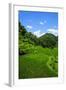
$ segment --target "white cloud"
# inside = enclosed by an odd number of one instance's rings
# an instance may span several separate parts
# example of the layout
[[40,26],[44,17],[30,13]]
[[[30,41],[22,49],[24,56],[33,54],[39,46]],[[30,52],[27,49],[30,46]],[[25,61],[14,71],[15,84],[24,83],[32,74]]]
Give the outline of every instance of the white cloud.
[[40,37],[46,33],[43,33],[39,30],[35,31],[34,33],[32,33],[38,37]]
[[58,36],[58,30],[54,29],[48,29],[48,33],[55,34],[53,35]]
[[41,20],[40,23],[42,26],[44,24]]
[[27,25],[28,30],[29,29],[32,29],[32,26],[31,25]]
[[42,22],[41,20],[40,23],[42,25],[46,23],[48,22],[45,20]]

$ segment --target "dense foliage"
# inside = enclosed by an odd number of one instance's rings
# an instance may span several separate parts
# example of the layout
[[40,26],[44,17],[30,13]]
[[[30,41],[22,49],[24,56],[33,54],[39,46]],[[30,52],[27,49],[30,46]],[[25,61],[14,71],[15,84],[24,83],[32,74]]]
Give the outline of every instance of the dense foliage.
[[35,46],[40,46],[44,48],[50,48],[57,47],[58,41],[58,37],[54,36],[53,34],[47,33],[39,38],[38,38],[33,34],[31,32],[27,32],[27,31],[24,26],[23,27],[19,21],[19,54],[22,55],[29,53],[30,53]]

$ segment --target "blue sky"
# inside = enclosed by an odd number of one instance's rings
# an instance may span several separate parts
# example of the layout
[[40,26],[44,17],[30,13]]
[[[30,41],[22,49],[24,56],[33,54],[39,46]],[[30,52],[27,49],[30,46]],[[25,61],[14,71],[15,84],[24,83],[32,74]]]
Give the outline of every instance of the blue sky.
[[19,11],[19,16],[18,14],[19,20],[24,27],[25,25],[26,30],[29,32],[31,32],[38,37],[39,37],[45,34],[46,33],[51,33],[57,36],[58,34],[58,13],[54,12],[42,12],[28,11]]

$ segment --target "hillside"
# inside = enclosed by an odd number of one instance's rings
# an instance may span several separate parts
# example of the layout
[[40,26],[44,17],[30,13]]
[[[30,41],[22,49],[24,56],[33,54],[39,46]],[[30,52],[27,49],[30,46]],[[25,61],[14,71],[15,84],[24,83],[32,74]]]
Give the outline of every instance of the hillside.
[[30,32],[27,32],[27,31],[24,26],[22,26],[19,22],[19,79],[31,78],[50,77],[57,77],[58,75],[58,46],[57,48],[58,41],[58,37],[54,36],[53,34],[47,33],[44,35],[38,38]]
[[31,32],[27,32],[27,31],[24,26],[23,27],[19,21],[19,53],[20,55],[25,54],[31,52],[32,48],[34,48],[36,46],[40,46],[44,48],[51,48],[59,46],[57,45],[58,43],[58,37],[53,35],[54,34],[48,33],[47,33],[42,36],[38,38],[33,34]]
[[39,38],[39,39],[41,46],[46,47],[51,47],[52,48],[57,46],[58,40],[58,36],[56,36],[50,33],[47,33],[45,34]]

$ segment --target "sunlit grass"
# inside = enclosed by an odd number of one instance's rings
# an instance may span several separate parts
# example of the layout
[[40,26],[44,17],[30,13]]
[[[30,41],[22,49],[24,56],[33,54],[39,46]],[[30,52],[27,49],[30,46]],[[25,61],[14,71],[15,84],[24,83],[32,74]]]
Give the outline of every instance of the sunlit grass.
[[[30,78],[37,78],[40,77],[38,78],[47,77],[57,77],[58,75],[58,58],[57,60],[58,54],[58,49],[56,48],[50,49],[52,48],[43,48],[39,46],[35,46],[37,47],[32,47],[32,49],[30,49],[30,53],[25,55],[19,56],[19,79]],[[53,60],[48,58],[53,57]]]

